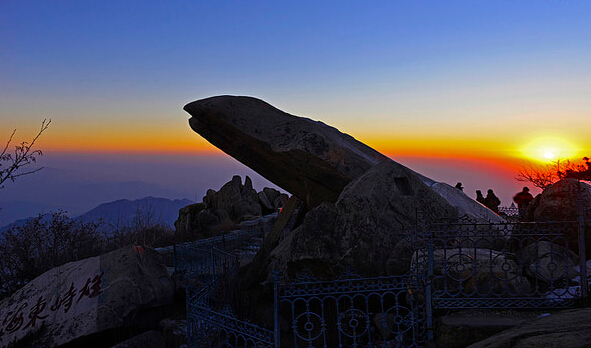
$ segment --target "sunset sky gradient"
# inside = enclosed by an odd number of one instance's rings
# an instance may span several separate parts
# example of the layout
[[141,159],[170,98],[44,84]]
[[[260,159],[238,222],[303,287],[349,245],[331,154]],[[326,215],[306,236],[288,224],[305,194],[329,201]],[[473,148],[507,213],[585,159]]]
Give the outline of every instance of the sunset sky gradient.
[[97,156],[97,164],[110,154],[151,154],[155,165],[173,155],[191,162],[191,156],[223,155],[189,128],[183,106],[190,101],[221,94],[248,95],[260,98],[287,112],[325,122],[430,177],[453,184],[463,180],[470,196],[474,189],[486,190],[481,181],[497,172],[504,179],[489,184],[502,185],[504,204],[516,188],[524,185],[512,179],[516,167],[533,160],[545,160],[538,154],[553,148],[557,156],[576,158],[591,154],[591,3],[577,0],[417,1],[92,1],[69,0],[51,1],[7,0],[0,3],[0,140],[7,139],[13,128],[18,128],[19,141],[33,135],[45,117],[53,121],[39,145],[47,154]]

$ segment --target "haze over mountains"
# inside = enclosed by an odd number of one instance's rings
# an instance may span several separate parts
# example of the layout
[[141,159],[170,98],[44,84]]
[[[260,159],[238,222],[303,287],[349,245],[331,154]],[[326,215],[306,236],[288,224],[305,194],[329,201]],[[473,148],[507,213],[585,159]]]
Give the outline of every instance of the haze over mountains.
[[5,183],[5,188],[0,190],[0,227],[15,221],[61,209],[67,211],[70,216],[76,216],[84,213],[103,203],[122,199],[135,200],[150,196],[170,199],[185,198],[200,202],[208,189],[218,189],[235,175],[251,177],[254,188],[259,189],[275,186],[250,169],[229,156],[183,155],[141,155],[117,154],[110,157],[98,154],[91,155],[59,154],[49,152],[38,158],[38,165],[45,168],[32,175],[22,177],[13,182]]
[[[174,229],[174,223],[178,217],[178,213],[179,209],[194,202],[187,199],[176,199],[172,200],[164,198],[152,197],[145,197],[145,198],[134,200],[123,199],[107,203],[101,204],[89,211],[75,217],[75,219],[86,222],[102,220],[105,227],[121,227],[133,223],[134,218],[139,217],[150,220],[151,223],[162,223]],[[27,219],[21,219],[0,227],[0,234],[14,224],[21,224],[27,221]],[[29,218],[36,217],[31,215]]]

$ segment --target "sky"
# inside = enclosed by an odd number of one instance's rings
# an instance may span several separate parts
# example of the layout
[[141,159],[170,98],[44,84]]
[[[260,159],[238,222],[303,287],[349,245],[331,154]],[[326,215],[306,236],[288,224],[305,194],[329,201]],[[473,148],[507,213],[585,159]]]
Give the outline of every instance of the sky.
[[[4,0],[0,2],[0,141],[4,142],[16,127],[15,141],[30,140],[46,117],[53,122],[37,143],[45,155],[39,160],[46,173],[12,183],[0,191],[0,202],[5,207],[19,200],[30,207],[70,205],[72,211],[89,209],[105,200],[156,195],[200,201],[206,187],[217,189],[235,174],[251,176],[260,189],[271,184],[221,152],[189,128],[183,106],[191,101],[222,94],[255,96],[291,114],[316,119],[335,127],[426,176],[454,185],[461,180],[468,195],[493,188],[505,206],[510,204],[511,196],[524,185],[514,179],[519,166],[543,163],[554,157],[577,159],[591,154],[589,135],[591,128],[591,3],[579,0],[417,1],[173,1]],[[121,183],[138,183],[134,193],[121,190]],[[69,182],[78,195],[63,193]],[[0,224],[12,216],[0,216]]]

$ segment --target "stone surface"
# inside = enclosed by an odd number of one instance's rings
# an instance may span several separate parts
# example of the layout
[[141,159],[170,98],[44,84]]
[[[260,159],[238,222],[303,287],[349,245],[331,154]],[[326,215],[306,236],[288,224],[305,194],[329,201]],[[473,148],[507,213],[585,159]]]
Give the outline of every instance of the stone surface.
[[357,178],[372,166],[388,159],[385,156],[334,128],[317,121],[288,114],[256,98],[229,96],[217,96],[193,102],[183,108],[192,115],[190,122],[191,128],[217,147],[254,170],[280,187],[300,198],[311,208],[325,201],[335,202],[342,189],[353,179]]
[[[304,268],[310,268],[316,276],[338,275],[339,270],[352,266],[362,275],[393,274],[403,273],[405,269],[386,268],[387,264],[399,259],[408,267],[411,255],[395,253],[395,246],[417,226],[427,221],[457,216],[457,210],[422,182],[420,178],[407,168],[392,161],[387,161],[374,166],[363,175],[349,184],[342,192],[336,204],[326,202],[307,213],[302,225],[287,234],[270,256],[272,260],[269,269],[285,270],[291,277]],[[424,212],[417,221],[417,210]]]
[[133,337],[114,346],[111,348],[165,348],[165,342],[164,337],[161,333],[157,331],[151,330],[138,335]]
[[531,277],[547,283],[553,283],[557,286],[556,282],[570,280],[577,276],[579,272],[575,269],[579,264],[578,257],[571,251],[562,246],[545,241],[538,241],[537,243],[533,243],[526,246],[518,252],[519,258],[524,262],[524,269],[527,275]]
[[266,188],[262,191],[257,193],[253,188],[251,179],[247,176],[243,185],[240,176],[235,175],[232,179],[221,187],[219,192],[209,188],[202,202],[186,206],[179,210],[179,216],[175,224],[178,241],[191,241],[197,239],[212,237],[237,228],[241,222],[256,219],[265,214],[269,214],[274,212],[287,201],[287,195],[271,188]]
[[293,195],[286,203],[274,224],[272,230],[266,237],[261,248],[256,254],[245,275],[242,280],[246,287],[249,288],[265,280],[268,275],[268,266],[271,261],[269,258],[271,252],[275,249],[286,233],[289,233],[290,229],[289,223],[293,220],[299,208],[301,208],[303,202]]
[[179,211],[179,216],[176,222],[174,223],[177,235],[180,241],[183,241],[195,239],[195,236],[191,236],[191,232],[200,230],[200,226],[198,218],[199,213],[207,207],[204,203],[195,203],[182,208]]
[[[503,293],[514,294],[529,294],[531,290],[531,285],[527,278],[520,276],[520,267],[511,259],[512,255],[489,249],[475,249],[467,248],[458,249],[453,248],[449,249],[436,249],[433,253],[434,267],[433,271],[435,276],[434,286],[435,290],[441,290],[445,287],[448,291],[454,291],[461,287],[463,292],[467,294],[473,293],[482,294],[487,294],[491,291],[497,294]],[[421,254],[418,259],[416,253],[411,265],[419,265],[424,268],[427,263],[426,255]],[[446,284],[440,276],[444,276],[447,270]],[[424,272],[426,270],[418,270]]]
[[591,308],[579,309],[567,310],[551,314],[501,332],[479,342],[470,345],[469,348],[503,348],[507,347],[518,348],[538,348],[543,347],[566,348],[582,348],[590,346],[591,338]]
[[540,312],[532,311],[499,310],[467,309],[448,315],[443,316],[437,320],[435,337],[438,347],[453,348],[463,348],[471,344],[478,342],[502,331],[516,326],[521,325],[536,319]]
[[[193,116],[189,121],[191,128],[212,144],[282,188],[304,201],[310,209],[324,202],[335,203],[344,187],[378,163],[391,160],[377,151],[332,127],[321,122],[288,114],[259,99],[241,96],[217,96],[199,100],[188,104],[183,108]],[[419,174],[415,173],[430,187],[453,206],[457,207],[459,212],[480,221],[503,221],[500,217],[449,185],[437,182]]]
[[448,184],[434,181],[419,174],[425,183],[447,201],[451,205],[457,208],[459,216],[465,216],[472,220],[479,222],[502,222],[505,220],[491,210],[478,202],[469,197],[462,191]]
[[[549,221],[577,221],[579,215],[578,198],[580,198],[580,203],[583,210],[588,216],[591,211],[591,186],[583,182],[579,182],[575,179],[564,179],[548,187],[540,194],[535,197],[528,207],[525,220],[538,222]],[[569,248],[574,252],[578,254],[578,232],[576,227],[565,232],[565,236],[569,244]],[[591,227],[587,226],[585,231],[586,237],[585,243],[587,251],[591,250]],[[590,255],[588,251],[586,255]]]
[[111,329],[133,325],[137,321],[143,320],[141,311],[171,304],[172,298],[173,284],[159,254],[153,249],[129,246],[100,256],[69,263],[51,270],[33,280],[10,297],[0,302],[0,341],[0,347],[6,347],[10,342],[18,340],[44,327],[43,340],[48,347],[57,346],[87,336]]
[[235,175],[230,182],[226,183],[218,192],[209,189],[206,196],[203,201],[209,210],[215,211],[220,210],[225,210],[229,215],[231,220],[237,223],[245,220],[249,220],[261,216],[261,208],[258,202],[258,193],[253,189],[251,180],[247,175],[243,186],[240,176]]
[[179,320],[171,319],[167,318],[160,321],[159,325],[164,334],[164,338],[166,343],[166,347],[187,347],[187,335],[186,319]]

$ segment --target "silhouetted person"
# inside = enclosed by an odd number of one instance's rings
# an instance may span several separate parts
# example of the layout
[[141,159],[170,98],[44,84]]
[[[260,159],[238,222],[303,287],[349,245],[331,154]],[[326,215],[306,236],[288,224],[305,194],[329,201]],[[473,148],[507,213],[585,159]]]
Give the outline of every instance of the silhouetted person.
[[484,205],[488,207],[490,209],[497,214],[499,214],[499,212],[498,208],[500,204],[500,200],[499,199],[494,193],[492,189],[488,189],[487,195],[484,199]]
[[460,182],[458,182],[455,186],[455,188],[460,189],[458,190],[463,191],[462,183]]
[[518,207],[519,215],[520,219],[524,219],[526,211],[529,204],[533,199],[533,196],[529,193],[529,189],[528,187],[524,187],[522,191],[516,194],[513,198],[514,202],[516,203]]
[[482,204],[484,204],[484,200],[485,200],[484,196],[482,194],[481,190],[476,190],[476,201]]

